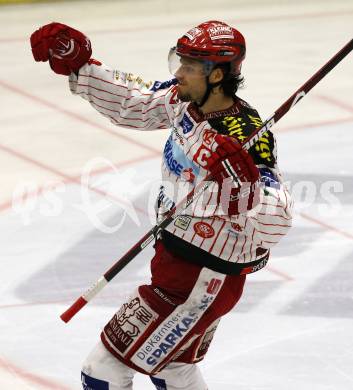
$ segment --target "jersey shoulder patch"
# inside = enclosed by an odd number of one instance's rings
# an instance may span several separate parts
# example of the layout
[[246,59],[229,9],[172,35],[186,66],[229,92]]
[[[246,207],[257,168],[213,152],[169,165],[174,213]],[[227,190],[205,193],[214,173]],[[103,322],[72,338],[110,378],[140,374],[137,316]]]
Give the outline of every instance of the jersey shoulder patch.
[[175,79],[168,80],[163,82],[159,81],[155,81],[153,85],[150,89],[150,90],[155,92],[159,90],[166,89],[172,86],[177,84],[177,79],[173,78]]

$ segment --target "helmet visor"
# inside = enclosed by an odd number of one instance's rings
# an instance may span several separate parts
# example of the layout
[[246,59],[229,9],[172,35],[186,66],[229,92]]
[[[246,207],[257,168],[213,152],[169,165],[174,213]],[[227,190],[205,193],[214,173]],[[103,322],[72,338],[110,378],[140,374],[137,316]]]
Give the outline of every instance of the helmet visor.
[[177,52],[176,47],[172,47],[169,52],[168,58],[169,70],[172,75],[176,77],[183,75],[194,78],[203,78],[209,75],[213,69],[214,65],[212,61],[207,61],[196,59],[190,57],[184,56],[180,56]]

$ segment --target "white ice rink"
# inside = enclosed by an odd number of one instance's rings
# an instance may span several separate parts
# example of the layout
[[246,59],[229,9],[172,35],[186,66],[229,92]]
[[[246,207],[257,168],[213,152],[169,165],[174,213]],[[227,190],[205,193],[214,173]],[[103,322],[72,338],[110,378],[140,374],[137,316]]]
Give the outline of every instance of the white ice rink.
[[[145,80],[168,80],[167,53],[179,35],[205,20],[222,19],[238,28],[247,38],[247,56],[243,68],[247,86],[238,94],[257,108],[264,120],[353,36],[353,1],[207,0],[132,0],[127,1],[86,1],[0,7],[0,390],[37,389],[67,390],[80,389],[80,369],[83,359],[98,340],[101,329],[132,289],[148,277],[152,248],[148,248],[109,284],[102,293],[66,325],[59,318],[61,313],[144,234],[152,225],[152,189],[158,180],[162,148],[169,132],[159,131],[143,133],[116,128],[81,99],[70,94],[66,78],[52,73],[47,65],[33,62],[28,39],[33,30],[52,21],[59,21],[84,31],[92,40],[94,57],[116,68],[139,74]],[[269,267],[249,277],[242,300],[222,321],[206,359],[200,365],[211,390],[352,390],[353,385],[353,64],[351,54],[339,65],[276,125],[280,167],[291,185],[296,202],[294,228],[274,250]],[[154,389],[148,378],[138,374],[134,383],[137,390]]]

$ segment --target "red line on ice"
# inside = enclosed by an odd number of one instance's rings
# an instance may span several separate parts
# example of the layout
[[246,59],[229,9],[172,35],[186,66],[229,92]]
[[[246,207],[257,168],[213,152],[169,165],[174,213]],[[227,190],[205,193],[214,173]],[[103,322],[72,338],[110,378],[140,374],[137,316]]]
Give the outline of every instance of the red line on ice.
[[44,388],[54,390],[71,390],[65,386],[34,374],[27,371],[0,357],[0,368],[8,372],[12,375],[20,378],[25,381]]
[[330,96],[322,95],[314,95],[315,98],[319,99],[328,103],[334,106],[338,107],[347,112],[352,113],[353,113],[353,106],[346,103]]
[[287,274],[272,267],[273,266],[266,265],[265,270],[266,270],[282,278],[287,281],[292,281],[295,279],[293,278]]
[[158,155],[162,152],[141,142],[135,140],[111,129],[94,122],[74,112],[68,110],[56,105],[51,102],[40,97],[34,95],[14,85],[12,85],[0,79],[0,86],[9,90],[14,93],[18,94],[31,100],[54,110],[72,118],[79,121],[101,130],[113,136],[121,139],[132,144],[155,154]]
[[[147,160],[154,157],[154,155],[144,155],[133,159],[114,164],[113,165],[118,168],[136,163],[138,162]],[[36,196],[41,194],[45,191],[50,191],[50,188],[47,188],[44,186],[39,187],[37,192],[29,193],[24,194],[23,197],[16,199],[19,200],[29,199]],[[109,172],[112,168],[111,166],[107,167],[103,167],[92,171],[91,174],[92,177],[105,173]],[[80,178],[80,176],[74,176],[70,179],[65,179],[61,180],[55,183],[50,187],[55,187],[55,184],[64,183],[62,184],[76,183]],[[5,211],[12,207],[12,199],[0,204],[0,213]]]
[[[31,164],[41,168],[63,178],[69,182],[81,185],[81,181],[75,177],[66,174],[60,171],[53,167],[49,166],[26,155],[13,149],[6,146],[0,144],[0,150],[1,150],[7,153],[27,162]],[[114,200],[120,202],[124,202],[115,196],[97,188],[90,186],[86,187],[91,191],[110,198]],[[135,206],[136,210],[143,214],[148,215],[146,211]],[[147,157],[143,156],[143,158],[144,159]]]
[[302,212],[299,214],[305,219],[316,224],[317,224],[326,229],[334,232],[346,238],[353,240],[353,234],[352,234],[341,229],[339,229],[333,226],[321,221],[306,214]]
[[282,128],[279,124],[274,127],[274,131],[275,133],[291,131],[305,130],[309,128],[317,127],[334,125],[336,124],[353,122],[353,117],[349,117],[347,118],[335,119],[331,120],[314,122],[289,126],[283,127]]

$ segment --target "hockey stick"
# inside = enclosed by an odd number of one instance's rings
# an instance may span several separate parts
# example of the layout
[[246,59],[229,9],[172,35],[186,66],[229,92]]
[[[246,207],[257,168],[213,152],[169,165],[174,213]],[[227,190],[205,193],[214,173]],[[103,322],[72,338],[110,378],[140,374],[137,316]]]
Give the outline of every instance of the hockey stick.
[[[102,276],[60,316],[63,321],[67,322],[80,310],[101,290],[137,255],[152,241],[159,230],[163,230],[167,226],[201,195],[209,186],[210,175],[201,182],[177,205],[172,208],[161,223],[156,225],[145,235]],[[262,127],[257,129],[249,136],[247,141],[243,145],[244,149],[249,150],[262,136],[267,131],[295,105],[300,100],[345,57],[353,50],[353,38],[304,84],[286,101],[276,110],[274,114],[263,123]]]

